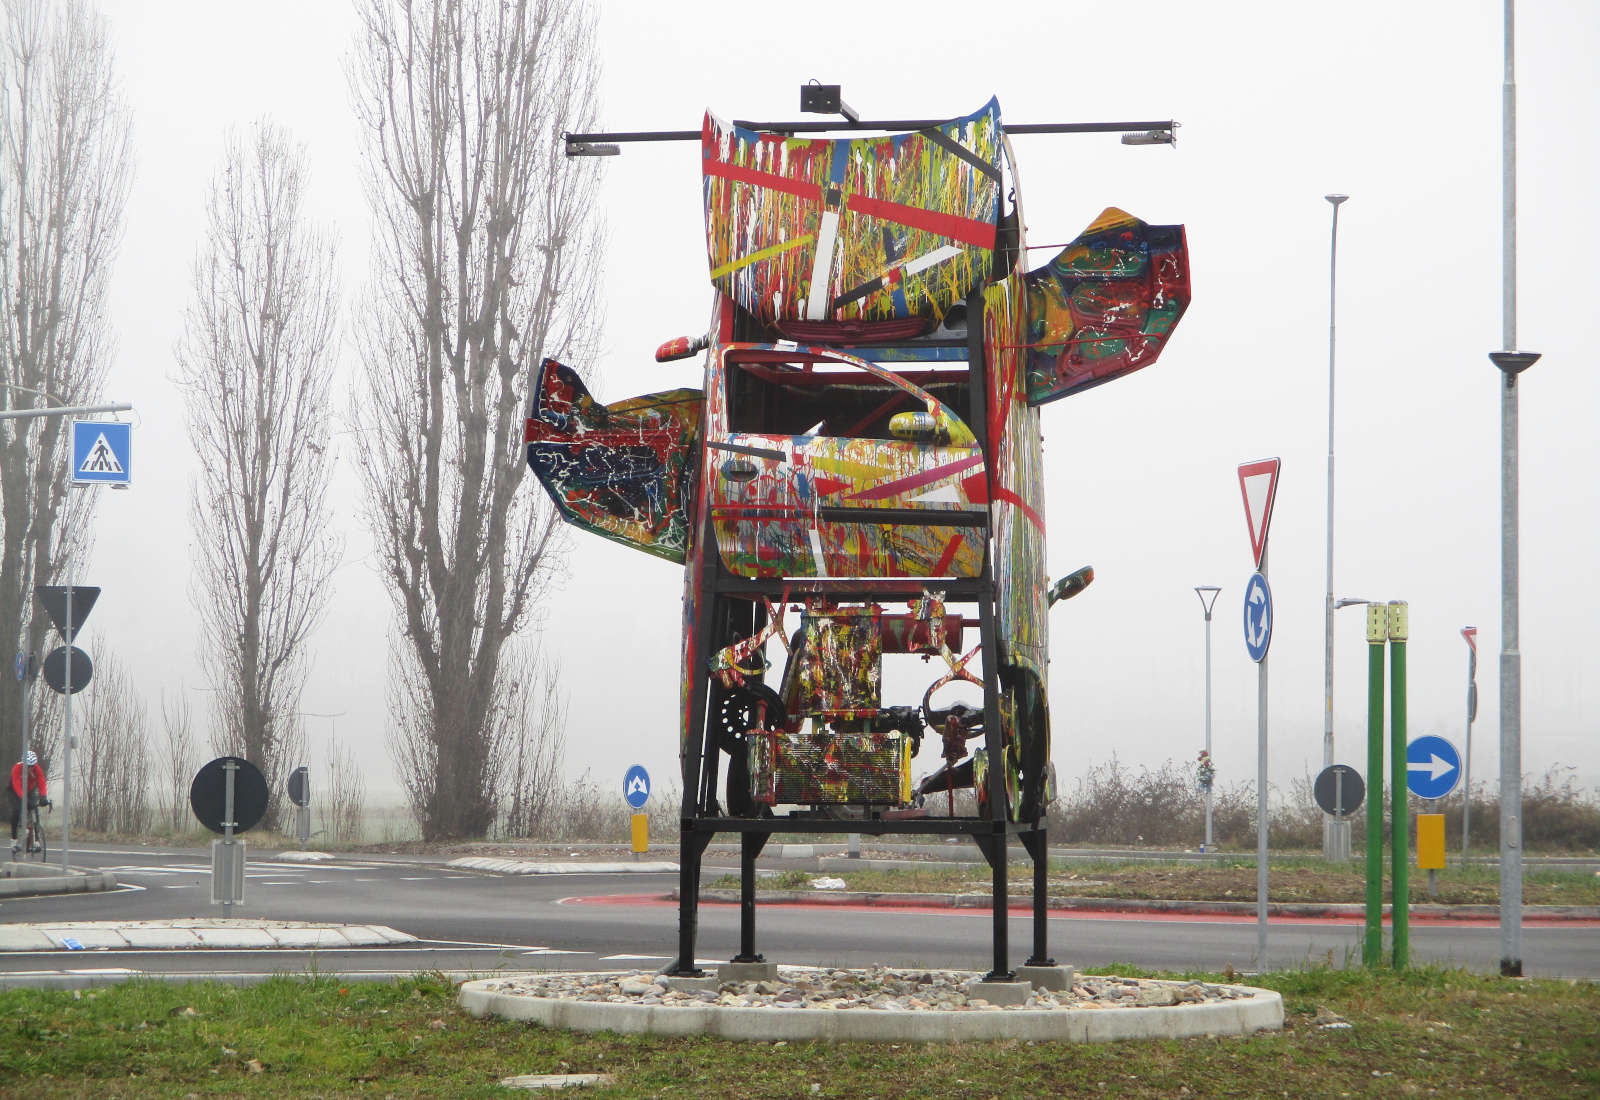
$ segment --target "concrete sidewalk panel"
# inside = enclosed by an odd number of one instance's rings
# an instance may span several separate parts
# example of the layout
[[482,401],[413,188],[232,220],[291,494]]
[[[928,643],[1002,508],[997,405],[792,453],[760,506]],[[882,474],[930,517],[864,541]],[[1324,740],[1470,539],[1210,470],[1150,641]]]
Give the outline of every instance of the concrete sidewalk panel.
[[[74,950],[78,949],[91,950],[99,948],[114,949],[126,949],[130,944],[120,929],[113,926],[47,925],[42,930],[61,949]],[[73,940],[80,948],[69,948],[66,942],[67,938]]]
[[278,946],[273,934],[267,930],[260,928],[229,926],[216,928],[200,926],[195,931],[203,946],[209,948],[270,948]]
[[0,925],[0,952],[32,952],[57,950],[57,946],[40,928],[24,925]]
[[337,927],[311,927],[309,928],[269,928],[264,930],[273,939],[273,945],[281,948],[302,949],[337,949],[351,946],[351,942],[345,935],[342,929]]
[[122,933],[130,946],[143,949],[174,949],[197,948],[205,946],[195,929],[144,926],[124,928]]
[[342,930],[349,943],[356,946],[390,945],[417,942],[417,937],[386,926],[356,925],[344,926]]

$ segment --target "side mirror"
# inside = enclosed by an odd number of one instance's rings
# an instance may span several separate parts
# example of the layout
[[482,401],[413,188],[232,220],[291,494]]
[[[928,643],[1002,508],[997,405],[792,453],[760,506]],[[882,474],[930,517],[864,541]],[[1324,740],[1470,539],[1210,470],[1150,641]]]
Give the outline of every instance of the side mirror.
[[690,357],[707,347],[709,342],[706,336],[692,337],[683,336],[667,341],[659,345],[655,352],[655,361],[664,363]]
[[909,411],[895,414],[890,418],[889,431],[894,438],[908,442],[926,444],[950,444],[953,434],[950,418],[942,413],[936,414],[925,411]]

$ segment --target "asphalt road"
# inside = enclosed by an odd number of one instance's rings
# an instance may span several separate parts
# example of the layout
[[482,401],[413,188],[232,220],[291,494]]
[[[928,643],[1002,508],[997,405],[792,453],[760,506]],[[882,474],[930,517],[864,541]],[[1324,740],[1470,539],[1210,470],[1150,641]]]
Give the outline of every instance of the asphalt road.
[[[237,977],[308,971],[373,976],[426,970],[483,973],[499,970],[660,968],[677,953],[677,903],[667,897],[678,877],[666,873],[506,875],[462,871],[439,863],[367,857],[306,864],[251,853],[245,897],[233,917],[385,925],[420,938],[416,945],[336,951],[96,951],[82,953],[0,953],[0,983],[51,984],[67,980],[116,979],[129,972]],[[758,908],[757,947],[771,962],[859,967],[872,964],[988,970],[992,962],[989,910],[764,904]],[[1255,919],[1208,916],[1060,913],[1049,920],[1049,949],[1056,960],[1089,971],[1113,961],[1178,970],[1258,970]],[[74,852],[74,865],[112,869],[123,887],[111,892],[9,899],[0,904],[0,923],[145,920],[224,915],[210,900],[210,861],[201,851],[97,848]],[[1522,932],[1525,974],[1600,979],[1600,931],[1594,924],[1527,924]],[[1340,966],[1360,961],[1360,922],[1275,919],[1268,926],[1271,967],[1327,962]],[[1449,963],[1487,972],[1498,970],[1499,934],[1496,923],[1412,922],[1411,961]],[[703,965],[725,961],[738,951],[738,906],[702,902],[697,956]],[[1025,914],[1009,921],[1011,965],[1021,965],[1032,947],[1031,918]],[[711,853],[708,877],[730,871]]]

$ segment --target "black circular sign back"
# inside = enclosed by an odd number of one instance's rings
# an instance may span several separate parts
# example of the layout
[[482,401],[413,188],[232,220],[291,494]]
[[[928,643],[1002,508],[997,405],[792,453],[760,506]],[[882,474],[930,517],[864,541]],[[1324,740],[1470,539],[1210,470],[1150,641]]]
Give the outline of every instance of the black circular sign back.
[[92,677],[93,665],[87,653],[75,646],[69,647],[62,646],[53,650],[47,655],[43,664],[44,676],[48,685],[58,693],[67,694],[68,654],[70,653],[71,692],[75,694],[87,687]]
[[298,807],[306,807],[309,803],[309,786],[308,769],[304,766],[299,766],[290,775],[287,782],[287,792],[291,802]]
[[1337,817],[1349,817],[1363,804],[1365,785],[1361,774],[1348,765],[1336,764],[1323,769],[1315,779],[1313,791],[1316,802],[1324,812]]
[[224,833],[223,823],[226,806],[226,764],[231,761],[238,765],[234,775],[234,832],[243,832],[259,824],[266,811],[268,800],[268,786],[260,770],[244,758],[225,756],[213,760],[202,767],[191,784],[190,803],[196,818],[209,829],[220,834]]

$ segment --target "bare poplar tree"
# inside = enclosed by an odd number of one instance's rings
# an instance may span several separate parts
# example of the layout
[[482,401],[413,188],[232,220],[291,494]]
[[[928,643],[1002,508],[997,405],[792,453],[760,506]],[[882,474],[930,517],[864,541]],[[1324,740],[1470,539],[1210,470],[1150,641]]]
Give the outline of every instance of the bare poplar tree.
[[391,649],[391,752],[425,839],[484,835],[497,813],[505,724],[516,720],[506,702],[503,648],[543,596],[563,547],[558,518],[524,475],[521,443],[529,377],[544,356],[583,358],[596,330],[599,239],[593,160],[564,158],[562,132],[592,127],[596,92],[595,21],[587,5],[561,0],[364,0],[350,82],[366,137],[369,199],[377,216],[372,289],[358,328],[366,378],[351,404],[369,518],[401,634]]
[[508,743],[500,755],[506,761],[505,788],[505,809],[500,830],[507,836],[523,837],[551,835],[553,823],[551,819],[561,800],[567,711],[567,699],[556,664],[533,653],[524,651],[515,653],[508,662],[509,684],[506,701],[514,720],[504,728]]
[[318,793],[314,803],[320,808],[324,834],[333,842],[354,843],[361,839],[366,795],[366,784],[360,762],[355,751],[335,736],[329,737],[325,770],[326,789]]
[[161,811],[165,822],[174,833],[182,832],[190,819],[189,792],[198,764],[195,758],[195,741],[192,722],[192,712],[188,699],[180,692],[170,699],[163,691],[161,702],[162,739],[159,747],[160,778],[163,790],[163,804]]
[[82,724],[76,733],[78,755],[74,761],[76,786],[73,813],[85,829],[96,832],[136,835],[144,832],[150,824],[150,764],[147,746],[149,736],[147,708],[109,646],[98,646],[106,652],[96,662],[94,679],[85,693]]
[[[121,231],[130,173],[129,114],[117,83],[104,21],[80,0],[4,0],[0,47],[0,409],[91,403],[99,395],[112,351],[106,307],[106,289]],[[68,490],[70,454],[61,417],[0,420],[0,653],[40,650],[48,622],[32,598],[35,584],[61,583],[69,556],[80,551],[88,530],[89,500],[73,510],[70,530],[61,515]],[[23,692],[14,676],[0,676],[0,760],[17,759]]]
[[264,121],[253,128],[248,143],[230,134],[223,167],[209,191],[207,232],[195,264],[192,298],[177,354],[191,437],[202,473],[191,488],[191,518],[196,537],[192,597],[202,624],[201,660],[215,691],[213,743],[261,767],[273,796],[266,824],[274,828],[286,773],[297,763],[284,752],[296,732],[310,636],[325,609],[327,589],[343,548],[330,523],[329,393],[336,352],[336,249],[329,235],[308,224],[302,209],[306,185],[303,152],[277,127]]

